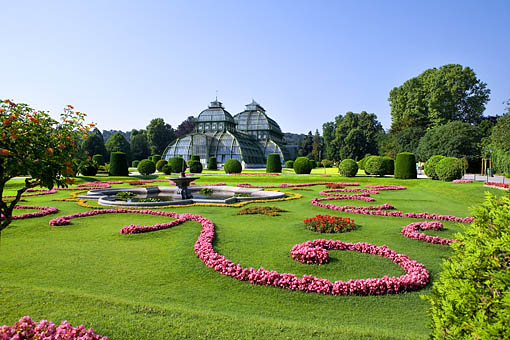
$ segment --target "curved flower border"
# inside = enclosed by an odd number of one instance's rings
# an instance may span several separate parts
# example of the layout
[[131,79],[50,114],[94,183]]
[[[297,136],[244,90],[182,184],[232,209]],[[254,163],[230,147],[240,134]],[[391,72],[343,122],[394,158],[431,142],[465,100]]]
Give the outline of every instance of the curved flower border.
[[345,183],[337,182],[310,182],[312,183],[290,184],[282,183],[281,185],[277,186],[254,186],[249,183],[241,183],[237,184],[237,186],[245,188],[291,188],[302,187],[311,186],[322,185],[335,184],[341,186],[359,186],[359,183],[355,182],[349,182]]
[[[17,205],[13,208],[16,209],[30,209],[39,210],[39,211],[31,213],[27,213],[19,215],[13,215],[12,218],[14,220],[29,218],[40,217],[59,212],[58,211],[58,209],[53,207],[41,206],[27,206]],[[0,218],[3,219],[4,215],[1,215]]]
[[430,236],[423,233],[419,232],[419,230],[434,230],[439,231],[443,230],[443,224],[438,221],[433,221],[431,222],[417,222],[409,224],[403,227],[401,231],[402,235],[409,238],[422,241],[429,243],[435,244],[448,245],[453,242],[458,241],[453,239],[443,238],[436,236]]

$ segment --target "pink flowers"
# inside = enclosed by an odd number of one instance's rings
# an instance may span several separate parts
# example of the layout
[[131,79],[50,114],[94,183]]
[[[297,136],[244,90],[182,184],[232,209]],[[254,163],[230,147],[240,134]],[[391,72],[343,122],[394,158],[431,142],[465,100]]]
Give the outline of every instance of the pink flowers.
[[249,183],[242,183],[238,184],[239,187],[252,188],[281,188],[304,187],[308,186],[325,185],[334,185],[342,187],[345,186],[359,186],[359,183],[353,182],[344,183],[328,182],[314,182],[312,183],[290,184],[282,183],[281,185],[277,186],[253,186]]
[[491,182],[487,182],[483,185],[485,186],[494,187],[500,188],[507,189],[509,188],[509,184],[503,183]]
[[50,321],[42,320],[37,324],[28,316],[24,316],[12,326],[0,326],[0,339],[10,339],[14,340],[31,339],[56,340],[108,340],[108,337],[103,337],[95,332],[93,329],[87,329],[82,325],[76,327],[64,320],[58,327]]
[[471,183],[474,181],[467,179],[455,179],[457,180],[453,180],[452,183]]
[[407,188],[404,186],[386,185],[365,185],[365,187],[370,189],[377,190],[404,190]]
[[441,238],[436,236],[430,236],[419,232],[419,230],[436,230],[438,231],[443,230],[443,224],[437,220],[432,222],[418,222],[412,223],[403,227],[401,231],[401,234],[409,238],[435,244],[448,245],[452,242],[456,242],[456,240],[449,239],[445,238]]
[[[21,219],[37,217],[45,216],[51,214],[58,212],[58,209],[53,207],[39,206],[25,206],[17,205],[16,204],[15,209],[37,209],[41,210],[33,213],[27,213],[19,215],[13,215],[12,218],[13,220],[17,219]],[[4,217],[2,214],[1,216],[2,220]]]
[[311,246],[308,243],[298,244],[293,247],[290,252],[292,258],[297,261],[306,264],[315,264],[319,265],[324,264],[329,262],[329,253],[326,248]]

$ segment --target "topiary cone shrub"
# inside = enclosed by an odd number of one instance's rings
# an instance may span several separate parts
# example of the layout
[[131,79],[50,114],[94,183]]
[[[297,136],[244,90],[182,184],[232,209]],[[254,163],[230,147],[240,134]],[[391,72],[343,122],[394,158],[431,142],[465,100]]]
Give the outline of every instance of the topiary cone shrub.
[[156,167],[154,163],[150,160],[141,160],[137,167],[138,172],[142,175],[147,176],[154,173],[156,171]]
[[281,173],[282,169],[280,155],[276,153],[270,153],[267,158],[266,169],[266,173]]
[[195,160],[191,160],[188,162],[189,170],[192,173],[202,173],[203,169],[203,167],[200,161]]
[[294,161],[293,160],[289,160],[285,162],[285,168],[289,169],[293,169],[294,165]]
[[110,158],[109,175],[112,176],[128,176],[129,174],[127,159],[126,154],[122,152],[113,152],[110,154]]
[[383,161],[385,170],[385,175],[394,175],[394,160],[390,157],[383,157]]
[[368,174],[379,176],[384,176],[386,173],[386,168],[385,166],[383,157],[379,156],[373,156],[369,157],[365,164],[365,172]]
[[445,158],[444,156],[440,155],[434,155],[429,158],[426,162],[424,166],[424,171],[426,175],[427,176],[435,180],[439,179],[438,178],[435,169],[436,166],[439,162],[440,161]]
[[217,170],[217,160],[215,156],[211,156],[208,161],[208,169],[211,170]]
[[195,161],[200,161],[200,157],[201,156],[194,154],[190,156],[190,160]]
[[296,174],[310,174],[310,173],[312,169],[310,161],[307,157],[298,157],[294,162],[293,168]]
[[339,166],[339,172],[342,176],[349,177],[355,177],[358,171],[358,164],[352,159],[343,159]]
[[436,164],[435,171],[438,179],[444,181],[452,181],[456,179],[460,179],[462,176],[462,169],[463,169],[461,161],[457,158],[453,157],[445,157]]
[[242,171],[242,166],[240,162],[236,159],[228,159],[224,164],[224,169],[225,173],[229,174],[232,173],[241,173]]
[[157,164],[158,161],[161,160],[161,155],[155,154],[154,156],[153,154],[151,158],[150,158],[154,164]]
[[429,325],[432,330],[431,339],[510,339],[510,316],[509,312],[510,280],[509,260],[510,248],[510,192],[500,199],[489,193],[484,203],[474,211],[475,223],[464,227],[464,233],[459,233],[454,237],[459,241],[449,244],[453,249],[453,255],[442,263],[442,270],[438,279],[434,282],[431,295],[423,298],[431,304],[428,312],[430,319]]
[[100,166],[104,166],[105,164],[105,160],[103,155],[99,154],[95,154],[94,156],[93,154],[92,161],[93,161],[98,165]]
[[398,154],[397,155],[395,161],[395,179],[417,179],[416,161],[415,154],[407,152],[403,152]]
[[185,171],[187,167],[187,165],[183,158],[181,157],[174,157],[169,160],[167,165],[169,166],[172,173],[179,173]]
[[163,167],[168,164],[168,161],[161,159],[156,163],[155,162],[156,166],[156,170],[160,172],[162,172],[163,171]]

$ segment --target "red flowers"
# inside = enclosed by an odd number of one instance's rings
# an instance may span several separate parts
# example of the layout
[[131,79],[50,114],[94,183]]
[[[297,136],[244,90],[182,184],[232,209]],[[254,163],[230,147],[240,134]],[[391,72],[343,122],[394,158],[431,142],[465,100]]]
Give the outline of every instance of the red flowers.
[[322,233],[338,233],[350,231],[356,229],[355,221],[348,218],[344,218],[336,216],[326,215],[317,215],[312,218],[308,218],[303,221],[308,229],[315,232]]
[[503,183],[491,182],[487,182],[483,185],[485,186],[494,187],[500,188],[507,189],[509,188],[509,184]]

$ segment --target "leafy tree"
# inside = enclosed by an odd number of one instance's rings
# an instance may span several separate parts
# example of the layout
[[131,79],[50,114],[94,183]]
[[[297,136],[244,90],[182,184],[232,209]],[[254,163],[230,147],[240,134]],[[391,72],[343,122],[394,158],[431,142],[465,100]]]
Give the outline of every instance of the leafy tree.
[[424,136],[426,132],[423,128],[419,127],[409,127],[394,133],[390,134],[388,139],[383,147],[383,151],[387,156],[393,157],[397,154],[401,152],[407,152],[416,153],[419,143],[420,139]]
[[[2,122],[0,126],[0,212],[2,216],[0,224],[0,233],[11,223],[13,210],[26,190],[38,186],[52,188],[56,185],[66,187],[66,176],[73,175],[74,171],[71,167],[72,158],[77,149],[76,139],[87,137],[85,132],[94,124],[84,125],[84,114],[74,111],[73,107],[69,105],[65,108],[60,121],[53,120],[49,114],[43,111],[36,111],[25,104],[17,104],[4,99],[0,104],[0,118]],[[3,193],[6,183],[15,176],[29,175],[24,181],[24,186],[18,190],[15,197],[11,200],[5,200]]]
[[317,161],[320,161],[323,156],[323,144],[322,139],[319,133],[318,129],[316,129],[316,131],[313,137],[312,142],[312,150],[311,154],[313,159]]
[[489,99],[490,90],[486,88],[486,83],[479,80],[471,68],[455,64],[447,64],[438,69],[432,68],[427,70],[418,76],[407,81],[402,85],[391,90],[389,100],[391,108],[392,124],[391,129],[393,133],[412,127],[418,127],[425,130],[456,120],[472,124],[477,124],[481,122],[485,106]]
[[460,158],[465,157],[469,160],[476,160],[480,158],[480,144],[481,136],[478,128],[469,124],[458,121],[454,121],[447,124],[429,130],[421,140],[417,149],[417,158],[421,161],[427,161],[432,155],[441,155],[449,157],[455,157]]
[[110,155],[113,152],[122,152],[126,154],[128,161],[130,158],[130,145],[126,138],[120,133],[119,132],[115,132],[107,141],[105,145],[107,151]]
[[311,131],[310,130],[301,143],[299,148],[298,151],[298,155],[301,156],[306,157],[311,154],[311,153],[313,149],[313,136]]
[[338,160],[339,158],[338,153],[338,149],[334,147],[333,141],[335,137],[335,123],[333,122],[327,122],[323,124],[323,138],[324,150],[326,154],[325,158],[333,160]]
[[195,128],[195,118],[192,116],[190,116],[180,124],[178,125],[176,130],[175,131],[175,136],[176,138],[180,138],[188,134],[193,132]]
[[506,151],[510,151],[510,113],[506,113],[498,119],[496,124],[493,128],[490,137],[490,142],[492,146],[501,150]]
[[132,132],[131,137],[130,150],[132,159],[140,160],[145,159],[151,154],[150,151],[149,145],[145,133],[140,133],[133,135],[133,133]]
[[167,146],[171,142],[175,139],[174,129],[161,118],[157,118],[152,120],[147,127],[147,138],[152,155],[153,154],[162,154]]
[[107,153],[102,133],[96,128],[89,134],[89,137],[83,140],[81,148],[87,155],[92,156],[98,154],[105,156],[107,155]]

